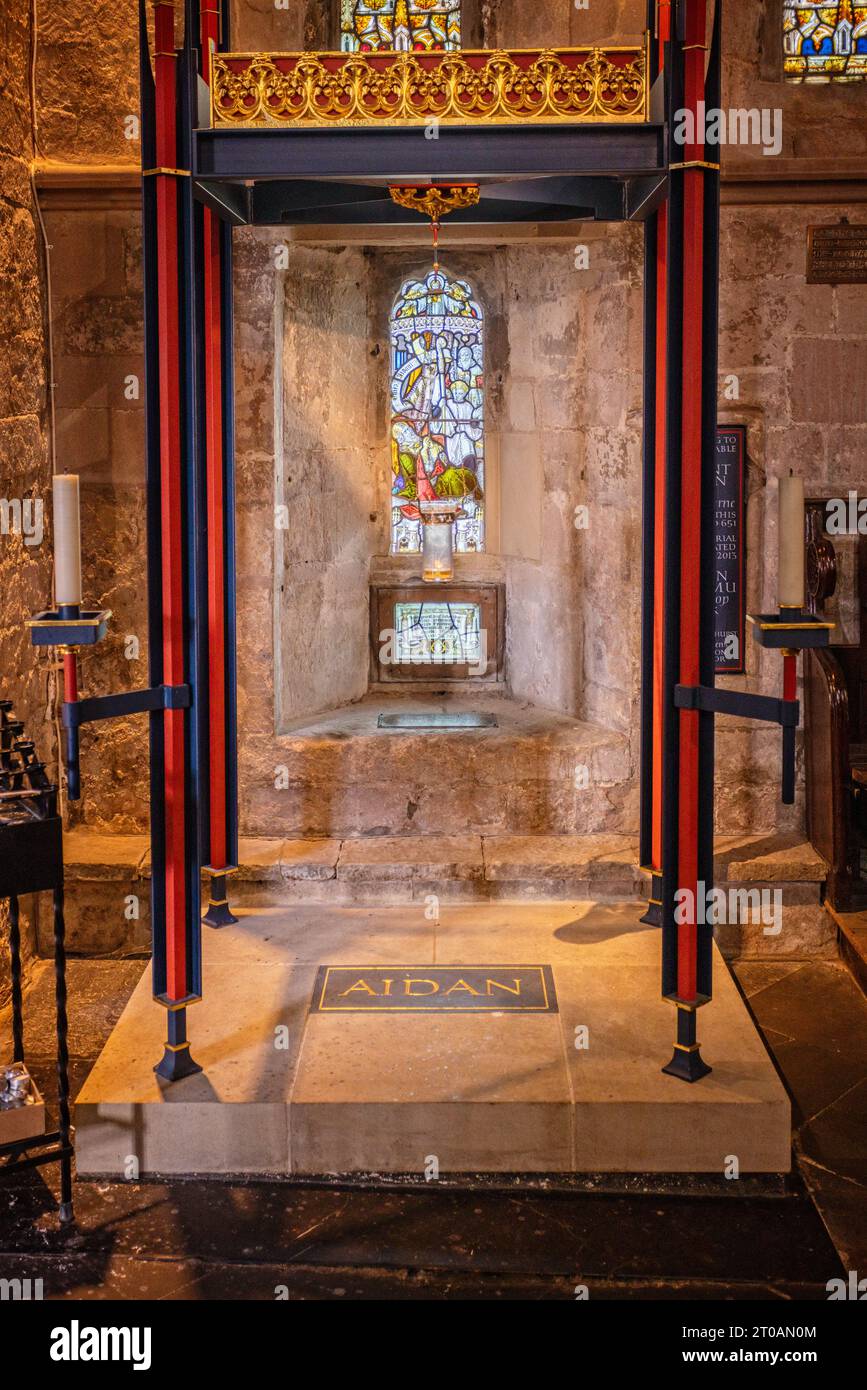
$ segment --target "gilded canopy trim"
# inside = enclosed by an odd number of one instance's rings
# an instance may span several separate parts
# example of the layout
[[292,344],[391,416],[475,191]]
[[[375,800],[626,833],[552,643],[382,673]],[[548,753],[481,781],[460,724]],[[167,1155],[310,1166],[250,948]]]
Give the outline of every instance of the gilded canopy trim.
[[212,54],[212,125],[216,128],[406,126],[431,124],[622,123],[642,123],[648,119],[647,56],[644,48],[593,48],[585,49],[419,53],[376,53]]

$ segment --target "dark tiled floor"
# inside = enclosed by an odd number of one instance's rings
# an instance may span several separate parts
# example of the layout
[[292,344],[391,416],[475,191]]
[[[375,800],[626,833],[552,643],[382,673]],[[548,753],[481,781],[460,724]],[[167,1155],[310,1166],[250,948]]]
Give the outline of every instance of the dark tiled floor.
[[811,962],[798,965],[744,964],[737,969],[738,979],[793,1100],[794,1151],[799,1170],[847,1269],[867,1270],[867,1000],[843,963]]
[[[0,1277],[43,1277],[47,1297],[179,1299],[273,1299],[279,1286],[296,1299],[573,1299],[576,1284],[587,1284],[594,1299],[825,1299],[827,1280],[849,1269],[867,1269],[867,1003],[842,967],[825,963],[800,965],[748,964],[738,970],[740,983],[795,1098],[798,1170],[787,1183],[747,1180],[739,1184],[684,1180],[650,1186],[634,1179],[606,1185],[611,1190],[372,1189],[256,1183],[82,1184],[76,1187],[77,1226],[69,1232],[58,1231],[48,1174],[7,1176],[0,1185]],[[72,961],[69,975],[74,1089],[81,1083],[141,972],[144,962]],[[50,967],[37,973],[26,1004],[32,1065],[47,1094],[52,1090],[53,975]]]

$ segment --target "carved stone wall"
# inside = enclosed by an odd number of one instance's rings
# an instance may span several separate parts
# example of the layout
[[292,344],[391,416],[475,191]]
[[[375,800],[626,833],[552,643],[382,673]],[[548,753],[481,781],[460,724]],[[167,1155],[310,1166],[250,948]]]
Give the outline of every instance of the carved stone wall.
[[[112,0],[74,0],[70,5],[41,2],[38,6],[38,42],[36,75],[39,115],[39,154],[43,159],[84,163],[119,163],[139,160],[139,146],[130,117],[137,117],[139,108],[138,51],[138,5],[131,0],[121,5]],[[8,0],[11,7],[24,14],[29,7],[21,0]]]
[[[83,585],[88,602],[113,612],[108,639],[79,659],[81,693],[93,696],[147,685],[147,591],[145,569],[145,464],[143,325],[140,218],[135,211],[50,211],[45,218],[51,245],[58,457],[67,470],[79,473],[81,481]],[[128,833],[148,823],[147,718],[109,721],[81,730],[82,800],[70,808],[69,822]]]
[[[50,598],[48,517],[36,510],[44,504],[50,472],[46,406],[45,279],[37,216],[29,177],[34,137],[28,74],[31,35],[26,5],[0,8],[0,697],[14,700],[16,716],[25,721],[28,735],[36,740],[41,758],[50,763],[56,756],[54,733],[48,718],[51,679],[47,664],[36,659],[24,622],[32,613],[45,606]],[[9,987],[6,908],[0,909],[0,1006],[5,1002]],[[25,958],[31,953],[31,928],[25,923]]]

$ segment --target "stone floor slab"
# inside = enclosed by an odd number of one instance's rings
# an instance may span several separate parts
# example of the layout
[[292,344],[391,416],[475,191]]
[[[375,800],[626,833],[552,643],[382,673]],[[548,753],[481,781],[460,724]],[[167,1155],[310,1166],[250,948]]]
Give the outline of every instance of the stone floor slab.
[[[446,1172],[718,1172],[727,1155],[737,1155],[742,1172],[780,1172],[789,1168],[789,1102],[727,969],[717,957],[716,998],[701,1014],[701,1038],[714,1075],[693,1088],[660,1073],[672,1050],[674,1011],[659,1000],[659,932],[639,925],[635,904],[489,904],[443,908],[439,922],[429,922],[421,904],[405,908],[345,909],[313,905],[243,914],[237,926],[204,935],[205,1000],[189,1012],[192,1051],[205,1073],[164,1089],[151,1070],[161,1054],[164,1014],[151,1002],[148,978],[143,978],[83,1089],[76,1106],[81,1174],[121,1174],[131,1157],[143,1173],[420,1173],[433,1160]],[[509,964],[552,966],[560,1014],[308,1014],[318,964]],[[582,1056],[574,1047],[577,1026],[589,1027],[591,1046]]]

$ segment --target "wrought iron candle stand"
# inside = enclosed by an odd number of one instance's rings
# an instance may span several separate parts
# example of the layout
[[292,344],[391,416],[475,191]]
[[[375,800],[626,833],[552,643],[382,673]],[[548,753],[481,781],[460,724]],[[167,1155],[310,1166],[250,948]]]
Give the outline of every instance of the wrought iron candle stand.
[[56,786],[51,783],[30,739],[22,738],[23,724],[13,719],[11,701],[0,702],[0,897],[9,899],[10,924],[9,941],[11,960],[13,1063],[25,1061],[19,899],[25,895],[47,891],[53,892],[54,948],[58,1096],[58,1125],[57,1130],[0,1144],[0,1173],[39,1167],[60,1162],[60,1221],[66,1225],[74,1219],[72,1189],[72,1134],[69,1096],[67,995],[63,887],[62,827],[58,811]]
[[[81,699],[78,691],[77,647],[96,645],[106,637],[111,611],[84,611],[72,606],[38,614],[29,623],[32,643],[38,647],[56,647],[62,652],[64,661],[64,698],[62,719],[66,734],[67,792],[69,800],[79,800],[81,793],[80,762],[80,727],[85,724],[138,714],[190,708],[191,692],[189,685],[161,685],[137,691]],[[165,1079],[173,1081],[202,1070],[191,1058],[186,1030],[186,1000],[184,1006],[173,1006],[168,1008],[168,1035],[163,1058],[153,1069]]]
[[[782,770],[782,802],[787,805],[795,804],[796,733],[800,720],[800,705],[797,699],[797,662],[799,651],[827,646],[835,624],[824,621],[800,608],[779,608],[776,614],[748,615],[755,641],[763,648],[782,651],[784,665],[783,696],[782,701],[768,700],[768,708],[779,706],[779,717],[770,712],[764,715],[755,713],[751,716],[781,723],[783,731]],[[754,700],[764,697],[748,697]]]
[[780,609],[776,614],[748,615],[755,641],[762,647],[781,651],[784,658],[784,687],[782,699],[739,691],[703,686],[675,686],[675,706],[682,709],[724,714],[778,724],[783,730],[782,769],[782,801],[789,806],[795,802],[796,732],[800,722],[800,703],[797,699],[797,657],[801,650],[828,646],[833,625],[799,609]]
[[95,645],[106,637],[111,611],[86,611],[74,604],[38,613],[29,623],[32,644],[37,647],[56,647],[63,657],[64,689],[63,721],[66,734],[67,797],[71,801],[80,800],[80,748],[79,729],[82,719],[75,720],[68,712],[79,705],[77,647]]
[[[796,732],[800,722],[800,704],[797,698],[797,657],[800,650],[828,645],[833,624],[824,622],[798,608],[783,608],[776,614],[747,615],[759,646],[782,651],[784,659],[784,689],[782,699],[703,685],[675,687],[675,705],[679,709],[729,715],[777,724],[782,727],[782,802],[788,805],[794,804],[796,780]],[[678,1001],[677,1039],[673,1059],[662,1071],[684,1080],[697,1081],[711,1070],[701,1058],[697,1041],[697,1010],[706,1000],[701,997],[692,1002]]]

